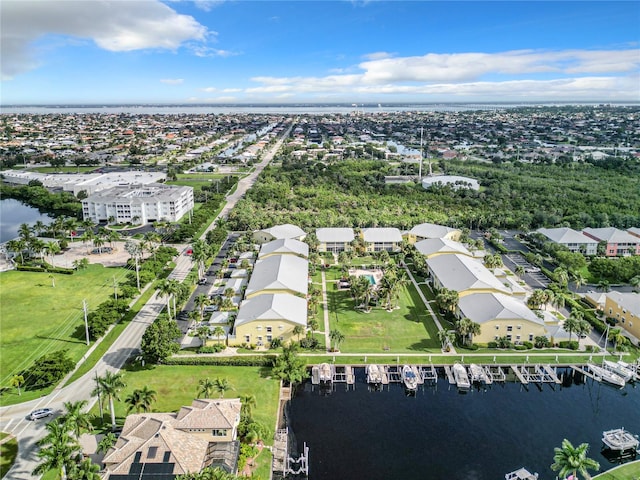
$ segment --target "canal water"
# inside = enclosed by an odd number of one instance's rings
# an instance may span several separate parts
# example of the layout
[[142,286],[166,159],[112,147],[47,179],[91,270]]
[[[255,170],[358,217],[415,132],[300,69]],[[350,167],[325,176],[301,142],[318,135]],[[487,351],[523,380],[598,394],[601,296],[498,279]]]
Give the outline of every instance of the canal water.
[[53,218],[47,215],[42,213],[36,208],[31,207],[18,200],[9,198],[0,200],[0,244],[18,237],[18,227],[23,223],[32,225],[39,220],[46,224],[52,223]]
[[589,456],[599,461],[602,471],[614,467],[600,452],[602,431],[623,427],[636,434],[640,434],[640,388],[629,385],[621,390],[586,379],[576,384],[537,387],[531,384],[526,388],[518,383],[495,384],[485,389],[475,389],[465,394],[460,393],[444,379],[439,379],[435,386],[420,386],[415,396],[407,396],[399,383],[379,391],[370,391],[365,381],[363,369],[357,369],[356,389],[347,391],[344,384],[335,384],[333,390],[323,391],[307,382],[297,393],[290,405],[289,424],[301,452],[304,441],[309,448],[310,480],[395,480],[451,479],[480,480],[500,480],[507,473],[523,467],[540,475],[540,480],[557,478],[550,468],[553,461],[553,450],[565,437],[575,445],[585,442],[590,444]]

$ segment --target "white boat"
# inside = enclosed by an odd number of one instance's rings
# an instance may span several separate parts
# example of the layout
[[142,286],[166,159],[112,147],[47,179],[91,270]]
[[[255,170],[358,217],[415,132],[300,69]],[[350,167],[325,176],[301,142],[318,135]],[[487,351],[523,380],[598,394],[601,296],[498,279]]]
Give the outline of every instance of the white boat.
[[488,383],[488,378],[484,369],[482,366],[475,364],[470,364],[469,369],[472,382],[485,384]]
[[620,360],[616,363],[619,365],[623,368],[629,371],[632,375],[632,380],[636,380],[640,381],[640,367],[636,364],[630,364],[621,360]]
[[593,364],[588,364],[588,366],[591,370],[600,380],[615,386],[624,387],[626,383],[624,379],[615,373],[604,368]]
[[463,389],[469,389],[471,385],[469,379],[466,368],[462,364],[457,363],[452,366],[452,372],[458,388]]
[[505,476],[505,480],[538,480],[538,473],[530,473],[526,468],[521,468],[517,470],[506,474]]
[[373,364],[366,367],[367,378],[367,382],[377,384],[382,383],[382,373],[378,365]]
[[402,369],[402,379],[406,389],[411,390],[417,390],[418,380],[415,373],[411,367],[405,364]]
[[632,371],[624,367],[618,363],[607,360],[603,360],[603,368],[615,373],[624,379],[626,382],[634,380],[635,375]]
[[632,434],[629,432],[624,430],[624,427],[619,429],[615,429],[603,432],[602,441],[604,445],[612,450],[620,451],[633,450],[637,449],[640,444],[640,441],[637,436]]
[[327,363],[322,363],[319,367],[319,378],[321,382],[331,382],[333,379],[333,370],[332,365],[331,365]]

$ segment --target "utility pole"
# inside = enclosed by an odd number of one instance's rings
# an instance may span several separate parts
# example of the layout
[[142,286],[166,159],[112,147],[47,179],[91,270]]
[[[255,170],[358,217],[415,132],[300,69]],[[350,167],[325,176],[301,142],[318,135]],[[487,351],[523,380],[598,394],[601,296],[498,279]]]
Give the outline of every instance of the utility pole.
[[136,275],[137,285],[137,289],[140,290],[139,267],[138,269],[138,253],[137,251],[135,257],[134,255],[135,263]]
[[86,300],[87,299],[83,299],[83,303],[84,319],[85,325],[86,341],[87,347],[90,343],[89,337],[88,322],[87,316],[88,314],[88,306]]
[[113,278],[114,296],[114,298],[116,302],[118,301],[117,288],[118,285],[114,274]]
[[101,423],[103,424],[104,423],[101,397],[101,386],[98,377],[97,371],[95,371],[96,390],[98,395],[98,399],[100,414]]

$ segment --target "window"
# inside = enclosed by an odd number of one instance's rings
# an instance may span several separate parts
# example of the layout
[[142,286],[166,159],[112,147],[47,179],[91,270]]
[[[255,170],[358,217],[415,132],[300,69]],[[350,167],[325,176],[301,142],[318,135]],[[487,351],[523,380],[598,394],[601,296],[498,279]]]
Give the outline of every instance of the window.
[[508,341],[512,341],[512,335],[508,335],[506,336]]
[[508,327],[507,325],[507,331],[510,332],[513,330],[513,326],[509,325]]
[[263,326],[260,325],[256,326],[256,330],[259,331],[263,330],[262,329],[262,327]]
[[520,330],[522,327],[522,325],[517,325],[517,329]]
[[272,342],[273,337],[271,336],[273,335],[267,335],[266,338],[267,342]]
[[158,448],[157,446],[151,446],[150,448],[149,446],[147,458],[152,459],[156,456]]
[[266,328],[266,332],[268,333],[272,333],[272,328],[271,326],[267,326]]
[[531,343],[534,339],[534,335],[533,334],[529,334],[529,338],[528,338]]
[[498,325],[496,325],[495,328],[497,330],[499,330],[500,326]]
[[516,337],[516,341],[518,341],[518,343],[521,339],[521,335],[517,335]]
[[279,330],[283,330],[284,329],[284,325],[279,325]]
[[499,338],[500,337],[496,335],[495,337],[494,335],[494,340],[496,340],[496,342]]
[[212,431],[212,435],[218,437],[222,437],[227,435],[227,429],[213,429]]
[[250,341],[250,335],[245,335],[245,342],[249,343]]

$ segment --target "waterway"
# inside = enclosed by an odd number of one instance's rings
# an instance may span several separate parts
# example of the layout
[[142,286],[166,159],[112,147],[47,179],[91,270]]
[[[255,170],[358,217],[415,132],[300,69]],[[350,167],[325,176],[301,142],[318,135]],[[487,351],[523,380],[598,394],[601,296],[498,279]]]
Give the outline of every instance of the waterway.
[[603,470],[613,467],[600,452],[603,430],[624,427],[633,433],[640,434],[640,388],[628,384],[622,391],[587,379],[579,384],[536,387],[530,384],[527,389],[519,383],[494,384],[487,389],[473,390],[463,395],[441,378],[435,386],[421,386],[415,396],[406,396],[404,388],[395,384],[381,391],[370,391],[364,379],[364,369],[357,369],[356,389],[347,391],[344,384],[336,384],[329,395],[307,383],[298,391],[290,406],[289,423],[301,452],[303,441],[309,446],[310,479],[424,480],[431,479],[500,480],[507,473],[522,467],[540,474],[540,480],[557,478],[550,468],[553,461],[553,450],[565,437],[575,445],[585,442],[590,444],[589,456],[597,460]]
[[18,229],[21,224],[25,223],[32,225],[39,220],[46,224],[53,222],[53,217],[42,213],[36,208],[31,207],[18,200],[9,198],[0,199],[0,244],[18,237]]

